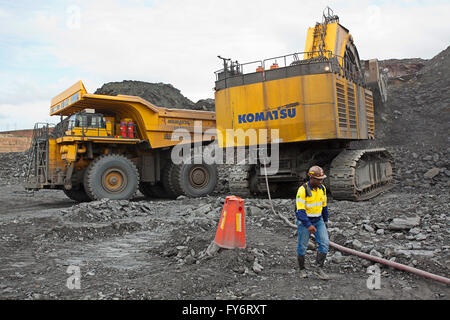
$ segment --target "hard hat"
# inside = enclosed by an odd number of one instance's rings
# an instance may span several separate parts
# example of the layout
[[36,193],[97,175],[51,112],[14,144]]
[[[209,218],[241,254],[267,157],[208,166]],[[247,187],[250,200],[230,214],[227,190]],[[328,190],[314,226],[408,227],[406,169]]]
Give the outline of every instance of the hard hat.
[[324,180],[327,176],[324,173],[323,169],[321,167],[317,166],[312,166],[308,171],[308,176],[311,177],[322,180],[323,178]]

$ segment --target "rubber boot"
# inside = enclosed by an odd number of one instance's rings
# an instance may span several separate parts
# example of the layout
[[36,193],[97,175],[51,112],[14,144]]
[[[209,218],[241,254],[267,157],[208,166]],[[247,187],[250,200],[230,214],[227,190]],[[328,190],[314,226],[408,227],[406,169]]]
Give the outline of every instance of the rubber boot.
[[317,266],[314,272],[314,273],[319,279],[324,280],[329,280],[329,276],[324,272],[323,267],[324,269],[324,264],[327,254],[328,253],[317,252],[316,260]]
[[297,256],[299,269],[299,273],[301,278],[305,278],[308,277],[307,272],[306,274],[305,263],[305,257],[303,256]]

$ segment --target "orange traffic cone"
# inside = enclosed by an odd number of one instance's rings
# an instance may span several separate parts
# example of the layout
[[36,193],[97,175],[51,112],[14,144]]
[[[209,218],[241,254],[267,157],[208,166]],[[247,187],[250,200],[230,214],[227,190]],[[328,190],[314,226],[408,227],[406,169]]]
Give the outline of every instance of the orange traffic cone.
[[214,241],[219,247],[230,249],[237,248],[246,248],[245,231],[245,213],[244,200],[235,196],[227,196],[224,205]]

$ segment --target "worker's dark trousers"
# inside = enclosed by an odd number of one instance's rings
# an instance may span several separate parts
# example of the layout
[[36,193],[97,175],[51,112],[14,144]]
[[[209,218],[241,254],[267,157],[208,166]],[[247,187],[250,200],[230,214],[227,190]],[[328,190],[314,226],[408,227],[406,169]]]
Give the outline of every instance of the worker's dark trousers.
[[[317,230],[314,235],[316,241],[318,245],[318,251],[324,253],[328,253],[329,243],[328,231],[322,218],[318,222],[312,223]],[[305,255],[307,250],[308,242],[310,238],[310,234],[308,230],[301,222],[302,221],[297,220],[296,223],[298,227],[298,240],[297,255],[301,256]]]

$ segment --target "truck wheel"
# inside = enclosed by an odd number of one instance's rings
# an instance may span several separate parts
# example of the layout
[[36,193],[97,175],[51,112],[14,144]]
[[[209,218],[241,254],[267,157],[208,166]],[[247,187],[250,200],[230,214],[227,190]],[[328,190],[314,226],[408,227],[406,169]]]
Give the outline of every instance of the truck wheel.
[[165,166],[162,172],[162,184],[168,198],[175,199],[180,195],[182,194],[174,187],[173,182],[173,177],[175,169],[175,165],[171,162],[169,161]]
[[217,167],[214,165],[210,165],[203,163],[199,164],[195,164],[193,159],[190,164],[186,164],[174,165],[174,170],[172,178],[172,185],[177,193],[190,197],[200,197],[205,196],[214,191],[218,180],[218,176]]
[[86,192],[92,200],[99,200],[103,198],[108,198],[114,200],[127,200],[133,197],[137,190],[139,181],[139,174],[135,165],[128,159],[122,155],[112,154],[104,155],[96,159],[89,164],[84,177],[84,184]]
[[63,190],[67,197],[75,201],[80,202],[87,202],[91,201],[91,199],[87,194],[85,190],[83,185],[80,185],[77,189],[73,189],[75,188],[69,190],[63,189]]

